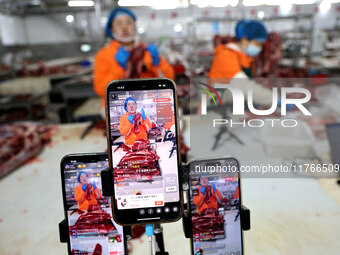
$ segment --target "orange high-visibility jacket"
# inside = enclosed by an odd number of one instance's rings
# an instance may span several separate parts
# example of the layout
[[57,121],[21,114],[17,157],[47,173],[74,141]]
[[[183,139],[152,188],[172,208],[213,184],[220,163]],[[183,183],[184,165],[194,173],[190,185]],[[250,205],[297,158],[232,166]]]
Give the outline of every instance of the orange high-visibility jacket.
[[[116,40],[112,40],[109,44],[102,48],[97,54],[95,58],[94,67],[94,90],[102,99],[102,107],[105,103],[104,99],[105,95],[105,89],[109,82],[114,80],[125,79],[124,75],[125,71],[119,64],[116,60],[115,56],[118,50],[121,46]],[[143,62],[147,69],[147,70],[141,73],[141,78],[146,78],[159,77],[162,75],[167,78],[174,79],[174,71],[171,65],[161,56],[160,57],[161,61],[158,67],[154,66],[152,62],[152,58],[149,52],[145,51]]]
[[205,197],[205,195],[201,193],[201,189],[202,185],[198,188],[199,194],[193,198],[193,203],[197,206],[198,212],[198,214],[202,214],[200,213],[205,209],[209,208],[213,208],[218,209],[218,201],[215,194],[217,194],[218,197],[221,201],[222,197],[222,196],[220,192],[216,189],[216,192],[212,191],[213,195],[210,199],[210,202],[208,203],[207,204],[204,200],[203,203],[202,204],[202,199],[203,201]]
[[[100,191],[98,187],[96,187],[95,191],[93,187],[92,186],[93,192],[93,194],[90,200],[87,200],[85,193],[82,188],[83,183],[81,183],[75,188],[74,192],[75,200],[78,201],[78,206],[80,210],[85,210],[87,209],[89,205],[97,204],[97,198],[101,198],[102,196]],[[82,202],[83,197],[84,197],[84,200]],[[98,196],[97,194],[98,192]],[[84,196],[85,195],[85,198]]]
[[[229,84],[237,86],[242,90],[244,94],[247,94],[249,90],[253,91],[253,102],[262,106],[272,106],[273,103],[272,98],[273,94],[271,89],[266,88],[252,80],[248,76],[246,72],[250,70],[244,70],[254,68],[254,65],[252,65],[253,58],[248,56],[244,53],[240,49],[237,44],[233,43],[228,43],[230,44],[217,46],[215,50],[215,57],[212,64],[209,75],[209,83],[212,84],[220,83],[223,84]],[[228,98],[228,94],[224,98],[225,102],[233,99]]]
[[211,68],[209,74],[209,78],[227,78],[231,79],[237,74],[242,71],[242,68],[250,68],[253,58],[248,56],[237,48],[239,47],[234,43],[230,43],[226,45],[224,44],[220,45],[215,48],[214,57]]
[[125,138],[125,144],[130,145],[134,144],[134,142],[138,139],[146,139],[147,141],[147,131],[151,129],[152,125],[149,119],[146,116],[145,122],[140,116],[140,121],[141,125],[139,125],[139,130],[140,130],[138,134],[135,134],[132,125],[128,119],[129,114],[131,113],[127,112],[120,118],[120,132]]

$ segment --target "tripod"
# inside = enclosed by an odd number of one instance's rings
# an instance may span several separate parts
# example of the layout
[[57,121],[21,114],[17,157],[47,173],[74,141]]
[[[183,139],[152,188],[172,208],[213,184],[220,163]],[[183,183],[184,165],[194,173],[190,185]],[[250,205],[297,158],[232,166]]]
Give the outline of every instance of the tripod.
[[[229,134],[229,138],[234,138],[239,144],[244,145],[244,142],[237,136],[231,131],[230,131],[226,125],[221,125],[218,132],[215,136],[215,139],[214,144],[212,150],[215,150],[218,146],[218,144],[220,140],[225,133]],[[220,111],[217,110],[218,113],[221,113],[222,117],[222,119],[226,119],[229,117],[228,114],[228,110],[232,109],[232,104],[225,104]],[[211,110],[215,110],[216,111],[216,107],[214,106],[215,107],[210,107]],[[222,108],[217,108],[217,109],[221,109]],[[209,107],[208,108],[209,110]]]

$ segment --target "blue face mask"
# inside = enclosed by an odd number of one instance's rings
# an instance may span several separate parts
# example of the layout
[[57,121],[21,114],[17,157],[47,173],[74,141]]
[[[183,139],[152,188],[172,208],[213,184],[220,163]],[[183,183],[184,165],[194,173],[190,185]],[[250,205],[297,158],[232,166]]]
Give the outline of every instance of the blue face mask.
[[245,53],[249,56],[251,57],[255,57],[260,54],[260,53],[262,49],[262,48],[257,46],[252,43],[251,42],[247,48]]

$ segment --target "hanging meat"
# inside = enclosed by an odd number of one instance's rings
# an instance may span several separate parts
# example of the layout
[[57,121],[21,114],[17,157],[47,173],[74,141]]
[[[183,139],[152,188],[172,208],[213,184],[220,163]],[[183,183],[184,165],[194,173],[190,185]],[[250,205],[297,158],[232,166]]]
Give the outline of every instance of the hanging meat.
[[86,184],[86,188],[85,192],[86,194],[86,198],[87,200],[91,200],[93,191],[92,192],[93,185],[91,183],[87,183],[89,184]]
[[277,33],[269,33],[268,37],[263,46],[263,48],[260,54],[255,59],[256,70],[255,73],[255,77],[279,77],[279,67],[278,69],[279,62],[281,58],[281,42],[280,35]]
[[130,50],[130,54],[129,58],[127,62],[127,68],[125,73],[125,77],[128,78],[140,78],[141,74],[143,70],[143,64],[144,66],[143,59],[146,48],[145,45],[141,44],[137,45],[137,46]]
[[115,230],[116,230],[112,222],[110,214],[105,212],[101,210],[95,210],[97,211],[92,211],[84,214],[80,216],[74,225],[69,227],[70,234],[71,236],[76,235],[89,233],[106,234],[110,231]]
[[139,131],[140,120],[141,114],[137,112],[134,116],[133,123],[132,122],[133,129],[135,134],[138,134],[140,130]]
[[194,236],[199,236],[200,241],[201,240],[211,240],[215,239],[224,238],[225,236],[224,227],[224,223],[225,221],[222,214],[219,213],[219,211],[213,208],[209,208],[202,211],[201,214],[196,214],[192,217],[192,221],[193,231]]
[[148,140],[139,139],[133,144],[131,148],[122,158],[117,166],[113,169],[115,178],[123,178],[137,180],[150,180],[152,177],[161,175],[158,159],[159,161],[159,158],[154,147],[150,144]]
[[210,203],[211,196],[213,195],[212,190],[212,186],[210,185],[206,185],[205,188],[205,195],[204,200],[205,198],[205,203]]

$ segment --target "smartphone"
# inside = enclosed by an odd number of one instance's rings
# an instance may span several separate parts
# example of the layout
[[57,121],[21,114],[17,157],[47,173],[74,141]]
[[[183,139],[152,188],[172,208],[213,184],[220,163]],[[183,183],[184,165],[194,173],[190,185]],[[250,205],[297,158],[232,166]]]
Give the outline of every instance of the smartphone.
[[240,180],[239,171],[239,165],[237,160],[233,158],[222,158],[216,159],[191,161],[189,167],[189,206],[192,229],[191,246],[192,250],[192,254],[198,255],[207,254],[224,254],[243,255],[243,237],[241,227],[241,216],[240,218],[241,200]]
[[128,225],[171,222],[179,220],[183,212],[182,199],[182,194],[179,184],[180,151],[178,137],[176,87],[173,81],[163,78],[156,79],[120,80],[111,82],[106,89],[106,105],[109,160],[110,168],[113,172],[114,182],[113,208],[115,221],[122,225]]
[[61,174],[63,198],[65,217],[68,222],[70,242],[68,244],[68,254],[89,255],[110,254],[123,255],[127,254],[126,249],[126,242],[123,227],[114,222],[112,216],[111,201],[111,197],[106,197],[102,195],[101,171],[108,168],[108,157],[107,153],[93,153],[89,154],[74,154],[66,155],[61,161]]

